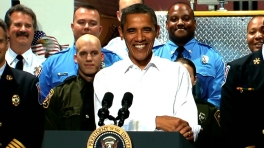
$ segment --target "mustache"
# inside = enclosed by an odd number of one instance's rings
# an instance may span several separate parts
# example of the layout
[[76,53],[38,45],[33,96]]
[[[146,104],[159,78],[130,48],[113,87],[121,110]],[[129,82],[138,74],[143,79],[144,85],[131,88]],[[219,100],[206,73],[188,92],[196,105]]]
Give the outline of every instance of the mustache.
[[19,36],[23,36],[28,37],[30,35],[28,33],[24,32],[17,32],[16,34],[17,38]]

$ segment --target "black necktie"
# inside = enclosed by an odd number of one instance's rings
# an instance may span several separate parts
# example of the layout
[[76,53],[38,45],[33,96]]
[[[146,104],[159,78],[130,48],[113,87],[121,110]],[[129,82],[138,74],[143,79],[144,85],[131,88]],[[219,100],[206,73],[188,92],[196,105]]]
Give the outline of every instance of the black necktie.
[[176,51],[178,52],[178,55],[176,59],[181,58],[183,58],[183,54],[182,54],[184,50],[184,47],[180,46],[179,46]]
[[23,56],[21,55],[17,55],[17,57],[16,57],[19,61],[17,63],[15,68],[21,70],[23,70]]

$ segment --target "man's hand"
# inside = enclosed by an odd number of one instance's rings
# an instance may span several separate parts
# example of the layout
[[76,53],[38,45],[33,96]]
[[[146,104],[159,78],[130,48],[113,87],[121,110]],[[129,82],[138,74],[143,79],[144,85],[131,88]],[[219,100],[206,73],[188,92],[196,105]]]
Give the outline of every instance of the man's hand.
[[168,116],[157,116],[156,119],[156,129],[165,131],[170,132],[179,132],[188,140],[192,140],[194,139],[194,135],[193,134],[192,129],[187,122],[179,118]]

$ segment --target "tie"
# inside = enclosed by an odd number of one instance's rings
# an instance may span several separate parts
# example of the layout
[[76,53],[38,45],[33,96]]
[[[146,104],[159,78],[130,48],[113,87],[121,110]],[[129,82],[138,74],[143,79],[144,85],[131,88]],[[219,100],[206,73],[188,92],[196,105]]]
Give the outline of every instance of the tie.
[[185,48],[181,46],[179,46],[176,51],[178,52],[178,55],[176,59],[181,58],[183,58],[183,54],[182,54]]
[[23,56],[19,55],[18,54],[16,58],[20,61],[18,61],[15,68],[21,70],[23,70]]

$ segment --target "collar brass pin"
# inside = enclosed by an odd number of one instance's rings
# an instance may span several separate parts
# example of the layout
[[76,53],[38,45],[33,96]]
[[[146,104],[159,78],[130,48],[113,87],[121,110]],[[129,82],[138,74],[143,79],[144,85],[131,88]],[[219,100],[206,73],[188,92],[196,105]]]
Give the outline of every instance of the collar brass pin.
[[17,95],[13,95],[12,98],[12,103],[14,106],[18,106],[20,103],[20,97]]
[[253,60],[254,64],[259,64],[260,62],[260,58],[255,58],[257,59]]
[[8,80],[12,80],[14,78],[10,75],[6,75],[6,79]]

